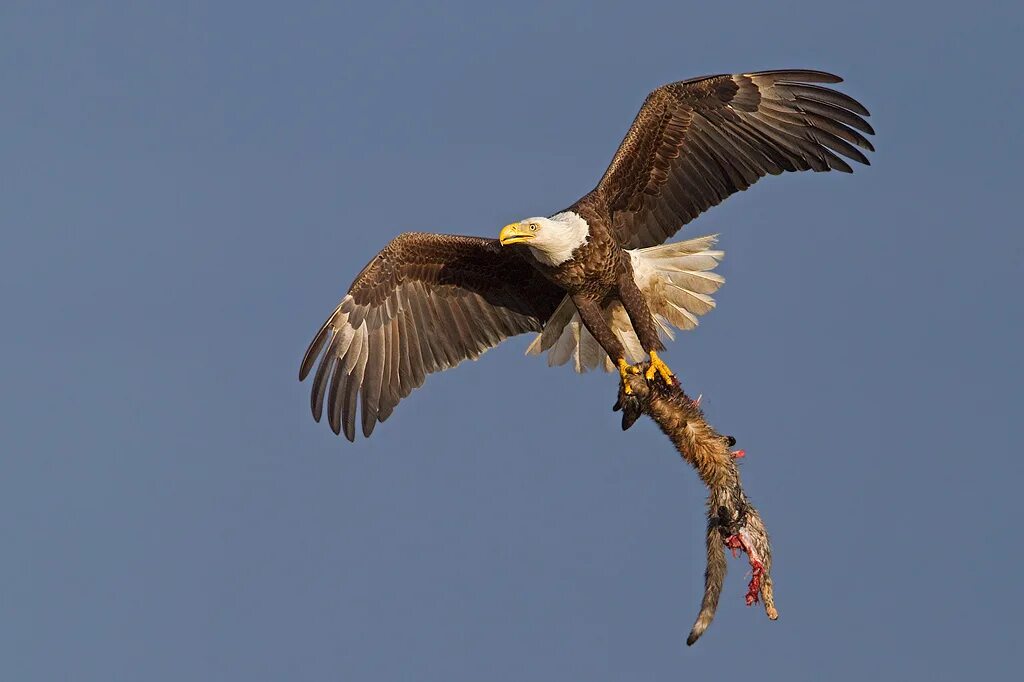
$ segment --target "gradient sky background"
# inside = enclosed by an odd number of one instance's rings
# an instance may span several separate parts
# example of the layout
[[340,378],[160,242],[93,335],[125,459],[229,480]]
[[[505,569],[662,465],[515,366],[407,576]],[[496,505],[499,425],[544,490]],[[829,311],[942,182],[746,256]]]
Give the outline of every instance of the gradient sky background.
[[[814,680],[1005,678],[1018,667],[1023,593],[1020,519],[1024,242],[1020,228],[1023,9],[938,2],[921,11],[890,2],[610,3],[280,3],[7,2],[0,5],[0,154],[0,301],[3,311],[0,410],[0,678],[7,680],[636,680],[708,678]],[[703,487],[649,421],[621,434],[611,375],[583,376],[523,356],[527,336],[428,382],[367,440],[351,445],[312,422],[296,368],[308,342],[355,274],[391,237],[410,229],[491,235],[512,219],[559,210],[593,186],[650,88],[707,72],[814,67],[845,75],[844,89],[872,109],[878,152],[856,175],[802,174],[768,179],[700,218],[684,235],[719,232],[726,255],[718,309],[672,345],[666,358],[694,394],[704,392],[709,419],[747,449],[743,479],[774,537],[779,622],[743,605],[745,563],[733,562],[717,620],[695,648],[683,646],[703,589]]]

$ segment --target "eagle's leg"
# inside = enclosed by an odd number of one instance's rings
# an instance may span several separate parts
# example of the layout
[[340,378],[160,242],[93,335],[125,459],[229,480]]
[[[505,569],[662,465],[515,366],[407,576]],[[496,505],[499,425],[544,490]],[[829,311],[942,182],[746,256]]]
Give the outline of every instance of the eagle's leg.
[[667,365],[658,356],[657,351],[665,349],[659,337],[656,324],[645,297],[635,282],[630,268],[619,279],[619,293],[622,304],[628,315],[639,340],[645,351],[649,353],[650,363],[645,374],[646,379],[651,380],[656,376],[660,376],[667,385],[673,385],[674,375]]
[[620,341],[605,320],[600,302],[581,295],[575,295],[572,300],[576,306],[583,324],[608,355],[615,360],[627,394],[633,393],[625,379],[628,374],[638,374],[639,370],[627,362],[625,358],[625,350]]

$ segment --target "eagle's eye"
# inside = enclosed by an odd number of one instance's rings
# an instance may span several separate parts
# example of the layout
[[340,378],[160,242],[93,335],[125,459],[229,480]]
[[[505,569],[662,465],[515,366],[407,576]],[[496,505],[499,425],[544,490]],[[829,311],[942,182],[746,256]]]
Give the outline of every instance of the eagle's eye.
[[535,223],[529,223],[529,228],[531,231],[535,231],[538,229],[538,225]]

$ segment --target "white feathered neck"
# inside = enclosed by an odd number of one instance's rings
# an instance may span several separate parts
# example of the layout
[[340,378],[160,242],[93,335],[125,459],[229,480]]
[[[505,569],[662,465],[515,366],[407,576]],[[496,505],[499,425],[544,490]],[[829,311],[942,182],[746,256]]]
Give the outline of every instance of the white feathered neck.
[[586,242],[590,235],[589,225],[578,213],[566,211],[547,218],[532,218],[525,222],[536,222],[541,227],[535,239],[529,242],[529,247],[536,258],[541,262],[551,266],[556,266],[570,260],[574,251]]

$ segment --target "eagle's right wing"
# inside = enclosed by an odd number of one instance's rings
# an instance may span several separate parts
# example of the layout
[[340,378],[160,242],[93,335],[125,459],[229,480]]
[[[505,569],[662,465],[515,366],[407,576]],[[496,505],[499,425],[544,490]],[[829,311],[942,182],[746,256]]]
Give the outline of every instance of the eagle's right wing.
[[873,134],[872,128],[864,119],[869,113],[858,101],[838,91],[817,84],[837,84],[842,78],[819,71],[798,70],[712,76],[667,84],[649,94],[596,189],[612,214],[614,232],[623,248],[642,248],[661,244],[698,215],[738,191],[744,190],[767,174],[806,170],[851,172],[851,168],[841,156],[866,165],[869,161],[859,149],[874,150],[862,133]]
[[424,382],[425,375],[452,367],[466,359],[474,359],[509,336],[541,329],[565,294],[512,250],[501,247],[496,239],[421,233],[406,233],[392,240],[358,275],[346,295],[311,342],[300,367],[300,380],[304,380],[320,358],[312,385],[311,406],[314,418],[319,422],[327,396],[328,421],[336,434],[343,430],[349,441],[355,439],[356,405],[359,396],[363,435],[369,437],[376,423],[386,421],[399,401]]

